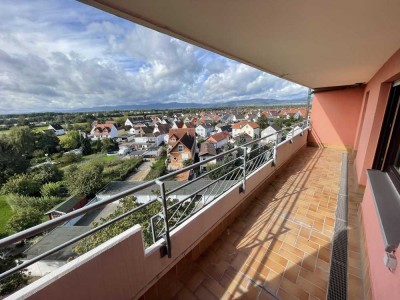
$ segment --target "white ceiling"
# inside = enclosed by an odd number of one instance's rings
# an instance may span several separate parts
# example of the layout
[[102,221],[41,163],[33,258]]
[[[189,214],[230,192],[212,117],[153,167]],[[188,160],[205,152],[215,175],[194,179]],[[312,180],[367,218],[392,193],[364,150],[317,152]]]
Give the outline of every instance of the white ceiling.
[[82,0],[84,2],[143,25],[229,57],[270,73],[312,88],[347,85],[369,81],[373,75],[400,47],[400,0],[238,0]]

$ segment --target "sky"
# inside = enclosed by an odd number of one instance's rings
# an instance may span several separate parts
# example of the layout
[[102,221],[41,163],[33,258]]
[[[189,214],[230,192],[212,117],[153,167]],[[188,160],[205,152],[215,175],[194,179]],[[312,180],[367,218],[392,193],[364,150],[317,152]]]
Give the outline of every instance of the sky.
[[165,102],[195,102],[208,103],[259,98],[280,99],[305,99],[308,92],[306,88],[266,73],[166,35],[122,19],[74,0],[43,1],[39,0],[1,0],[0,20],[0,113],[10,113],[64,110],[93,107]]

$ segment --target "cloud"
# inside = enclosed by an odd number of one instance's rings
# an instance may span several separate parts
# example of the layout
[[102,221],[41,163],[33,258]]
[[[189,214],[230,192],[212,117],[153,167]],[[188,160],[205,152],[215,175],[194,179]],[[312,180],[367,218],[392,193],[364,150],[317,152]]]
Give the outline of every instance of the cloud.
[[2,2],[0,30],[0,112],[7,113],[23,111],[36,111],[96,107],[113,105],[176,101],[183,102],[207,102],[257,98],[267,98],[288,99],[306,96],[305,88],[220,56],[176,39],[116,17],[75,1],[32,1],[24,0],[16,2],[8,0]]

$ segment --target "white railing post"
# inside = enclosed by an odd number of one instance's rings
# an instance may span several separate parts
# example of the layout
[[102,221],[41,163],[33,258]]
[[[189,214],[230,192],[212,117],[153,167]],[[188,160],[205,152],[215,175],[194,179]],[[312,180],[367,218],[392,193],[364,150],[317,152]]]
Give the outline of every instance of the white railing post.
[[273,163],[274,167],[276,165],[277,155],[277,150],[279,135],[278,131],[276,134],[276,137],[273,149]]
[[246,188],[246,167],[247,151],[247,147],[242,147],[243,151],[243,173],[242,188],[242,192],[245,192]]
[[157,179],[155,184],[159,185],[160,189],[160,197],[162,202],[163,210],[163,215],[165,230],[165,237],[164,235],[165,242],[165,246],[160,249],[161,253],[161,257],[168,255],[169,258],[171,258],[171,245],[169,227],[168,216],[167,197],[166,199],[165,183]]
[[294,139],[294,126],[292,126],[292,132],[291,141],[289,142],[293,143]]

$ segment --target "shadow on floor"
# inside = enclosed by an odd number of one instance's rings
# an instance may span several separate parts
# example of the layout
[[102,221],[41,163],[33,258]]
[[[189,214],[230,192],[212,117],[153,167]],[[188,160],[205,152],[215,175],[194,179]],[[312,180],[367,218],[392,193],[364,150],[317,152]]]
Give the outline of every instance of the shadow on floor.
[[300,151],[279,173],[271,183],[225,231],[190,267],[175,284],[176,293],[173,299],[325,299],[326,295],[331,254],[331,241],[333,234],[336,205],[340,174],[341,152],[335,150],[307,147]]

